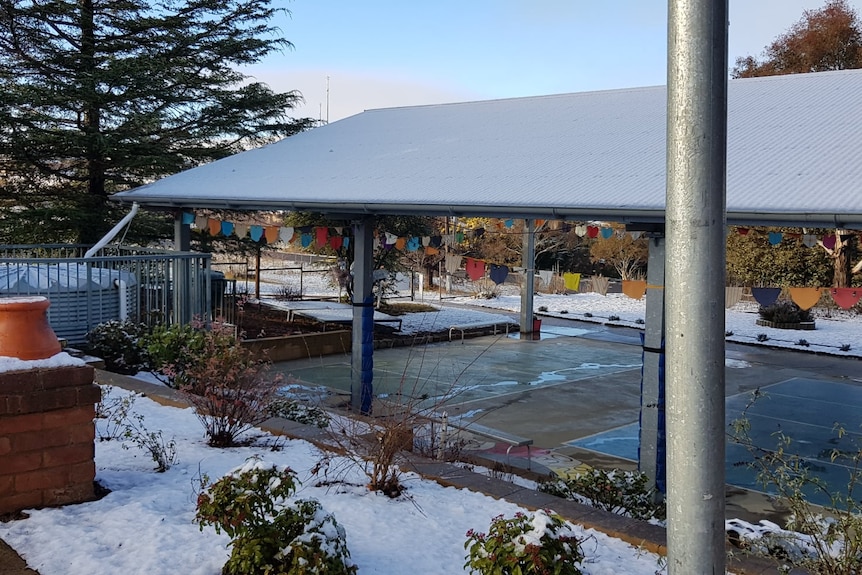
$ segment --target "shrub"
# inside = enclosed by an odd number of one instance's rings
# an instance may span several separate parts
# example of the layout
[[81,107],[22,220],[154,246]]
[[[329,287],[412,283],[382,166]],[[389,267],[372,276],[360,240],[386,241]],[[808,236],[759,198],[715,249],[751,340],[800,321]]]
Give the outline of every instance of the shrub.
[[468,551],[465,566],[472,573],[483,575],[540,575],[544,574],[575,575],[583,573],[579,567],[584,559],[580,540],[576,535],[571,525],[552,512],[538,510],[531,516],[518,512],[513,518],[505,519],[502,515],[493,518],[488,534],[467,531],[465,547]]
[[292,400],[281,398],[273,400],[269,407],[270,414],[274,417],[279,417],[307,425],[313,425],[324,430],[329,425],[330,417],[326,411],[316,406],[310,406],[296,400]]
[[181,376],[179,389],[194,408],[196,416],[204,427],[211,446],[224,447],[235,445],[238,436],[271,417],[271,405],[281,384],[282,376],[269,377],[268,372],[272,362],[255,357],[254,353],[242,346],[232,333],[214,326],[212,330],[200,332],[192,342],[193,347],[181,350],[178,360],[185,367],[182,373],[166,371],[176,379]]
[[643,325],[645,324],[645,320],[641,318],[637,318],[635,321],[635,324],[639,325]]
[[611,315],[608,317],[608,321],[619,321],[620,319],[620,317],[616,315]]
[[111,320],[105,323],[99,324],[86,335],[88,352],[102,359],[108,371],[125,374],[133,374],[147,368],[149,362],[146,351],[141,344],[141,340],[146,336],[148,329],[145,324],[128,321]]
[[278,287],[274,296],[276,300],[285,301],[293,301],[302,299],[302,291],[297,287],[290,284],[283,284]]
[[803,310],[792,301],[780,301],[768,306],[759,308],[758,314],[764,320],[780,324],[807,322],[812,321],[812,316],[808,310]]
[[851,350],[851,345],[849,344],[842,344],[839,349],[842,351],[846,352]]
[[[123,439],[147,452],[156,464],[156,471],[161,472],[166,471],[178,461],[176,447],[176,442],[172,439],[165,442],[161,431],[151,432],[145,427],[142,414],[132,412],[132,408],[138,396],[132,392],[119,397],[111,397],[112,386],[102,386],[101,391],[101,399],[96,408],[96,435],[100,441],[108,441],[116,439]],[[129,449],[129,445],[123,442],[122,449]]]
[[[148,453],[156,465],[155,472],[165,472],[178,462],[177,447],[174,439],[165,440],[161,430],[155,431],[148,431],[143,422],[143,416],[138,413],[132,413],[124,427],[122,438],[133,445]],[[123,443],[123,449],[129,449],[128,443]]]
[[616,514],[625,515],[638,519],[646,520],[654,518],[663,520],[666,516],[665,505],[645,474],[637,471],[603,470],[594,468],[570,478],[560,478],[539,485],[539,490],[550,494],[584,503]]
[[350,575],[357,573],[346,544],[345,532],[332,515],[324,511],[316,500],[299,500],[289,504],[285,501],[294,493],[297,482],[294,472],[288,468],[267,464],[257,459],[251,459],[242,467],[234,470],[212,485],[203,480],[203,491],[198,495],[196,519],[201,529],[210,525],[214,526],[217,533],[225,532],[231,539],[231,554],[222,571],[223,575],[308,575],[317,574]]
[[122,397],[111,397],[112,386],[101,386],[101,396],[100,401],[95,407],[95,429],[96,437],[101,441],[109,441],[123,437],[126,423],[137,396],[133,394],[126,395]]
[[150,333],[143,338],[142,343],[150,359],[150,364],[154,372],[163,376],[168,386],[178,388],[187,383],[185,373],[189,362],[194,361],[204,347],[205,331],[190,324],[174,324],[169,326],[163,325],[156,325]]
[[769,340],[768,334],[764,333],[760,333],[756,336],[756,340],[759,342],[765,342]]
[[547,306],[541,305],[543,306],[539,306],[538,309],[539,312],[547,312],[548,310]]
[[[764,394],[757,389],[741,417],[732,423],[730,439],[745,448],[753,458],[746,464],[756,471],[758,481],[766,491],[775,495],[778,502],[790,512],[786,529],[762,520],[757,527],[738,520],[726,522],[726,528],[732,542],[749,553],[763,557],[769,557],[781,563],[780,572],[795,572],[799,569],[809,573],[842,575],[858,573],[862,554],[862,505],[857,494],[862,466],[862,446],[840,426],[835,427],[834,447],[818,454],[815,459],[794,453],[794,440],[781,431],[771,434],[776,442],[774,447],[757,446],[753,441],[747,412]],[[840,479],[840,487],[831,486],[811,468],[816,460],[826,460],[847,472],[846,479]],[[829,502],[823,506],[811,504],[808,498],[817,495]]]
[[799,339],[795,344],[799,346],[805,347],[809,347],[809,345],[810,345],[808,341],[804,339]]

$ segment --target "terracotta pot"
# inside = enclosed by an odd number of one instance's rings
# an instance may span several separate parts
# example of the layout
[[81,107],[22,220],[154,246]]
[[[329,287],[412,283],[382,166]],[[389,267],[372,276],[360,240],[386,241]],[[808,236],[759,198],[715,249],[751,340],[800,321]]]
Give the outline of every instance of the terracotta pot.
[[61,351],[61,345],[56,335],[48,322],[47,311],[50,304],[47,298],[40,296],[26,297],[0,298],[0,356],[13,357],[23,360],[32,360],[49,358]]

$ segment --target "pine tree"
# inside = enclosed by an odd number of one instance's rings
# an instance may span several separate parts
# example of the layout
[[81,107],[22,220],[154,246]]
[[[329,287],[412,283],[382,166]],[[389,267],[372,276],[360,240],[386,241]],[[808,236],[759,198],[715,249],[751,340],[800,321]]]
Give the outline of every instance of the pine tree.
[[116,220],[117,207],[107,200],[111,194],[309,128],[313,121],[292,119],[287,113],[302,99],[298,92],[276,93],[237,70],[292,45],[269,23],[279,11],[267,0],[0,0],[0,206],[0,240],[7,243],[61,241],[96,242]]

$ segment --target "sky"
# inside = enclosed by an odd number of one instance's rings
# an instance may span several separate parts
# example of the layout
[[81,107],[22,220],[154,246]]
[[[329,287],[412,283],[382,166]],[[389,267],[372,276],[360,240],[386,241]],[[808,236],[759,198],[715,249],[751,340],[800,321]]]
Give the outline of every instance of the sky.
[[[666,46],[667,2],[658,0],[618,0],[610,3],[591,0],[439,0],[435,2],[406,2],[402,0],[275,0],[275,4],[290,11],[272,21],[295,48],[276,54],[245,72],[279,91],[299,90],[306,101],[293,115],[333,121],[370,109],[659,85],[666,84]],[[730,0],[729,65],[741,56],[760,55],[766,46],[801,18],[804,11],[821,7],[825,0]],[[849,0],[849,4],[860,13],[862,0]]]

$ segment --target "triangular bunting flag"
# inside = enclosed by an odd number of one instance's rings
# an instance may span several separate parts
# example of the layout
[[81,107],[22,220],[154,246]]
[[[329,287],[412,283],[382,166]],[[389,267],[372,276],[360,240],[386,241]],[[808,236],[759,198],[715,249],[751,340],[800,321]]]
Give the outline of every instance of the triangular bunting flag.
[[471,280],[476,281],[482,278],[485,272],[485,262],[483,261],[468,257],[466,260],[466,271]]
[[852,308],[862,297],[862,288],[833,288],[829,291],[833,299],[838,306],[846,310]]
[[329,231],[328,227],[315,227],[316,242],[318,248],[322,248],[328,244]]
[[259,242],[263,236],[263,227],[260,225],[250,225],[250,236],[253,241]]
[[508,275],[509,271],[508,266],[504,265],[491,264],[489,277],[494,283],[498,285],[503,283],[506,279]]
[[579,291],[581,275],[580,273],[570,273],[568,272],[563,274],[564,284],[566,290],[575,292]]
[[644,296],[646,289],[646,281],[642,280],[622,280],[622,292],[629,297],[633,299],[640,300]]
[[821,293],[821,288],[817,287],[813,288],[807,287],[790,287],[789,292],[792,300],[801,310],[807,310],[815,306],[820,301]]
[[781,288],[761,287],[754,287],[752,290],[752,294],[756,301],[763,307],[767,307],[773,304],[778,298],[781,292]]
[[264,233],[267,243],[273,244],[277,242],[279,238],[279,226],[266,226]]

